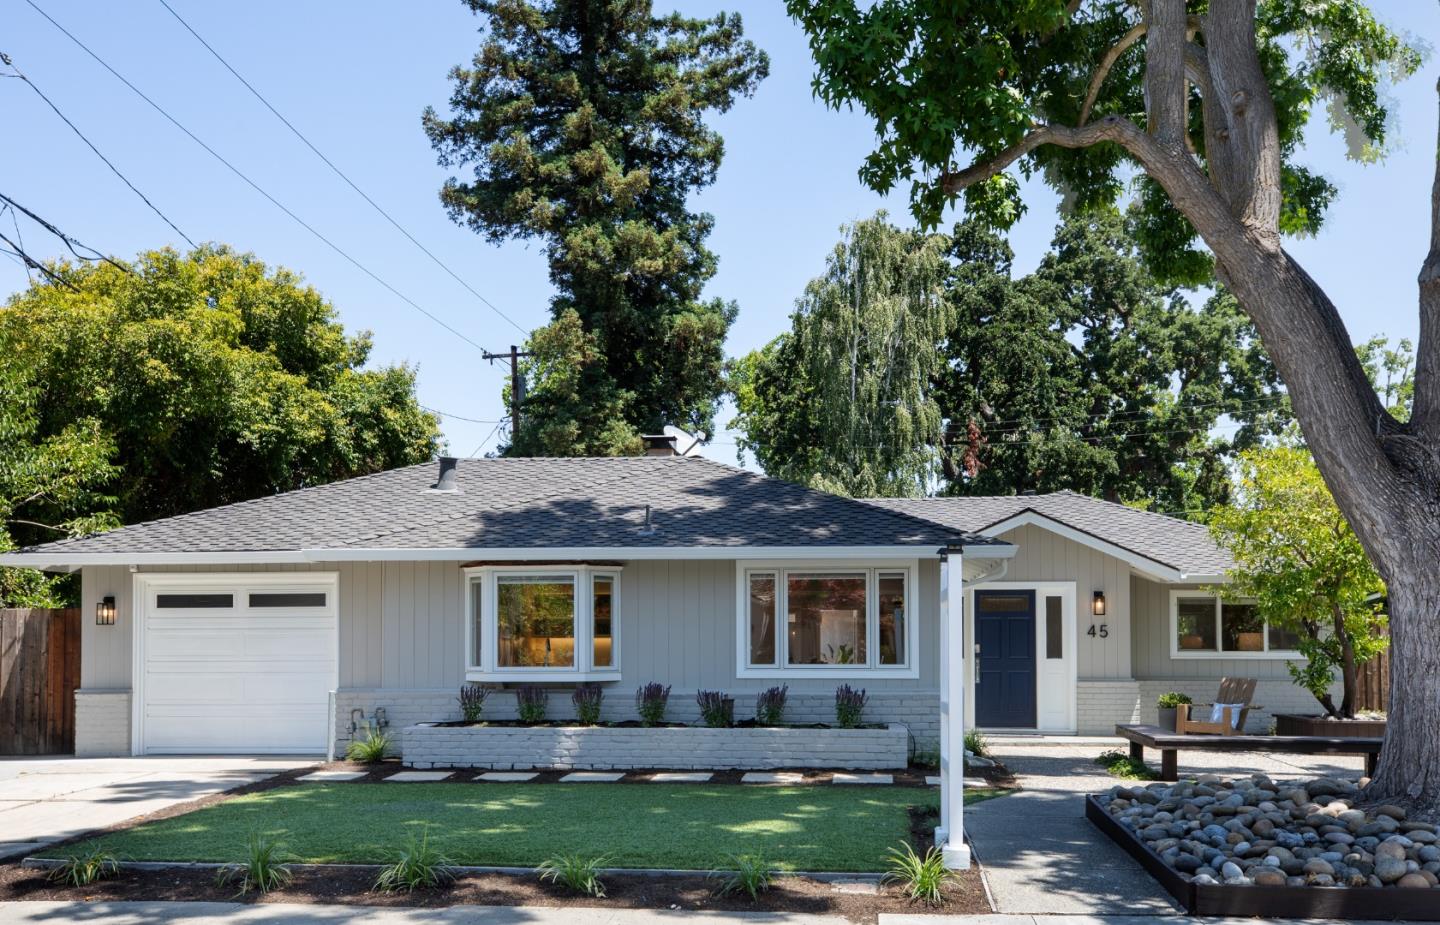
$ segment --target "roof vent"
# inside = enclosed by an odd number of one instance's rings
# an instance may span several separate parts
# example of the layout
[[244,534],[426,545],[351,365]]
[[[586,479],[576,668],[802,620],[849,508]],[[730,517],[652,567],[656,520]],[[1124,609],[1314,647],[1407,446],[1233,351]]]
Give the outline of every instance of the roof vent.
[[677,437],[667,434],[654,434],[642,436],[645,456],[669,457],[679,455],[676,447]]
[[644,510],[644,522],[639,532],[643,536],[651,536],[655,534],[657,530],[652,521],[652,510],[650,505],[646,504]]
[[440,457],[437,483],[431,486],[431,491],[446,492],[457,492],[458,459],[454,457]]

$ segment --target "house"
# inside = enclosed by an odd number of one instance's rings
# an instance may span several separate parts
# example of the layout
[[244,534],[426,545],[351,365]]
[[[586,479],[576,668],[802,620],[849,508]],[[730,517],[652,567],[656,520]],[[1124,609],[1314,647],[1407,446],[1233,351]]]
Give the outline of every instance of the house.
[[[1246,605],[1220,600],[1205,587],[1222,580],[1228,560],[1199,525],[1065,492],[1035,496],[860,501],[836,497],[699,458],[674,456],[672,441],[657,437],[644,457],[600,459],[448,459],[162,520],[0,555],[0,564],[81,572],[82,633],[82,688],[76,692],[77,752],[88,755],[181,752],[318,752],[340,746],[381,712],[392,728],[457,717],[456,691],[464,683],[604,684],[608,717],[632,719],[634,688],[652,680],[673,686],[672,717],[694,720],[696,690],[722,690],[736,697],[736,716],[750,715],[757,692],[788,684],[791,721],[831,721],[836,684],[849,683],[869,691],[868,719],[907,726],[914,747],[931,751],[959,727],[942,728],[942,689],[953,681],[965,728],[1104,734],[1117,722],[1153,720],[1155,697],[1170,688],[1209,698],[1223,675],[1257,676],[1267,708],[1305,706],[1307,696],[1287,680],[1293,640],[1259,623]],[[514,715],[513,695],[500,692],[486,706],[491,716]],[[963,633],[948,634],[947,611],[963,622]]]

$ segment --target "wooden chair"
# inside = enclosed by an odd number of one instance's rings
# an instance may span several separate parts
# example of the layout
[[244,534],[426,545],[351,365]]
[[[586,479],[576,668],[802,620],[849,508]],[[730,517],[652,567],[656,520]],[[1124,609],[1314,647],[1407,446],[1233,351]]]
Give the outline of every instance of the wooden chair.
[[[1198,704],[1193,706],[1211,708],[1215,704],[1224,704],[1221,722],[1191,720],[1192,705],[1182,704],[1177,707],[1176,734],[1244,735],[1249,711],[1259,706],[1251,704],[1257,683],[1256,679],[1223,678],[1213,704]],[[1238,720],[1234,714],[1238,703]]]

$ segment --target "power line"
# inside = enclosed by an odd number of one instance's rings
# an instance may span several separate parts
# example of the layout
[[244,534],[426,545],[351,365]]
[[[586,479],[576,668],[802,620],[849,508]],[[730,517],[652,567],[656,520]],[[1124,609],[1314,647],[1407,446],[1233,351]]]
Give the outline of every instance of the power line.
[[175,118],[53,18],[32,0],[25,1],[62,33],[167,120],[248,185],[332,250],[401,300],[468,344],[484,352],[484,347],[411,299],[306,222]]
[[504,419],[498,420],[482,420],[449,413],[421,404],[418,406],[423,410],[441,417],[477,424],[502,424]]
[[120,171],[98,148],[59,108],[33,81],[16,66],[8,55],[0,52],[0,61],[13,70],[16,76],[29,86],[92,151],[107,167],[159,217],[193,248],[196,246],[194,241],[190,238]]
[[526,330],[486,298],[423,244],[363,190],[282,114],[243,76],[222,56],[165,0],[158,0],[163,7],[218,61],[258,100],[333,172],[423,253],[487,307],[523,334],[529,334]]
[[484,447],[496,434],[504,422],[496,422],[495,426],[485,438],[481,442],[471,454],[469,454],[469,458],[477,458]]
[[[0,199],[12,213],[12,218],[15,214],[22,213],[62,241],[73,256],[84,262],[101,261],[107,263],[127,273],[132,273],[131,268],[66,234],[53,224],[19,203],[4,193],[0,193]],[[16,234],[19,239],[19,226],[16,220]],[[88,251],[89,255],[80,253],[81,250]],[[23,247],[23,238],[20,243]]]

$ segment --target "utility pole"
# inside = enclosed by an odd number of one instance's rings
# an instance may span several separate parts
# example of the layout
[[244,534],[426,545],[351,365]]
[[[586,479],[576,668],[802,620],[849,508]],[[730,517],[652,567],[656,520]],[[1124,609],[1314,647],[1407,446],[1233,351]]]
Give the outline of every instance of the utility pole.
[[520,425],[521,407],[524,397],[524,380],[519,367],[519,359],[531,357],[531,352],[520,351],[516,345],[510,345],[508,353],[491,353],[487,351],[482,352],[483,358],[492,363],[496,360],[508,360],[510,365],[511,381],[510,410],[512,425],[512,437],[519,432]]

